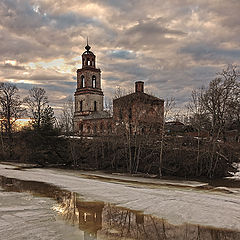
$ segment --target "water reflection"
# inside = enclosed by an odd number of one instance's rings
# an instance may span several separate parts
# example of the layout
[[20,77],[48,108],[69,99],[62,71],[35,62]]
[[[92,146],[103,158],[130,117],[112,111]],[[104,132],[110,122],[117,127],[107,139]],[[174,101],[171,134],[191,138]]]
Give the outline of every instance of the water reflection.
[[45,183],[29,181],[25,181],[4,177],[0,177],[0,186],[6,191],[27,192],[37,196],[42,196],[51,198],[57,201],[53,208],[65,221],[73,225],[78,226],[80,230],[84,232],[84,240],[102,240],[125,239],[156,240],[160,239],[167,240],[194,240],[240,240],[240,233],[228,230],[212,228],[187,224],[175,226],[162,219],[156,218],[150,215],[145,215],[140,212],[134,211],[127,209],[120,208],[110,204],[106,204],[102,202],[89,202],[85,201],[77,194]]

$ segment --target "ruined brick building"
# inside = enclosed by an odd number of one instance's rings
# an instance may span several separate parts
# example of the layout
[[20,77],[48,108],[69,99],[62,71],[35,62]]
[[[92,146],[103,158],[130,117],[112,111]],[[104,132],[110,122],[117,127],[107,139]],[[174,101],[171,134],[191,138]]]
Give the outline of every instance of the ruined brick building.
[[86,50],[82,55],[82,68],[77,70],[77,88],[75,94],[74,130],[77,133],[81,135],[105,135],[120,134],[126,131],[132,134],[139,134],[159,132],[162,124],[164,112],[164,100],[158,98],[145,93],[144,92],[144,82],[140,81],[135,82],[135,92],[113,100],[113,113],[111,117],[108,112],[104,111],[103,100],[103,92],[101,88],[101,70],[96,67],[96,57],[93,52],[90,51],[90,47],[87,43]]

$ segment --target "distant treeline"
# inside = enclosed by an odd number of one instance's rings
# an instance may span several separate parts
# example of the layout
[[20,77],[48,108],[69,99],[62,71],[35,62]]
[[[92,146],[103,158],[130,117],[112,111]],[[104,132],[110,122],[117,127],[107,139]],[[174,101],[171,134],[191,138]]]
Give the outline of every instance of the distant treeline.
[[125,135],[119,136],[98,137],[90,138],[83,137],[81,138],[74,138],[59,136],[58,131],[52,130],[51,132],[42,130],[27,130],[14,134],[13,141],[12,157],[9,159],[7,145],[1,150],[1,159],[24,162],[22,163],[34,163],[44,167],[52,166],[77,169],[94,170],[100,170],[114,172],[121,172],[135,174],[152,174],[159,175],[159,168],[161,167],[162,176],[176,176],[188,178],[195,177],[205,177],[209,178],[222,177],[227,175],[229,170],[233,172],[232,163],[238,161],[240,150],[239,144],[219,142],[215,145],[215,153],[212,152],[212,143],[205,139],[199,140],[192,137],[185,136],[180,138],[176,136],[169,136],[165,137],[165,144],[163,152],[162,161],[160,166],[160,146],[158,137],[149,136],[149,137],[137,135],[130,138]]

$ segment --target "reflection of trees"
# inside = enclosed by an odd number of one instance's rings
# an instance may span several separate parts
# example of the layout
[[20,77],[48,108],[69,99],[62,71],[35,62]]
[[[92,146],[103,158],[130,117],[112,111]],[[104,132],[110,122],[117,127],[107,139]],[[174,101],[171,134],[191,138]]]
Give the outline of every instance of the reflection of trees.
[[54,208],[66,221],[73,225],[78,225],[80,230],[84,231],[84,240],[104,239],[111,240],[116,239],[163,240],[240,240],[240,232],[229,231],[220,229],[203,227],[195,225],[187,224],[175,226],[168,223],[167,221],[156,218],[150,215],[144,215],[139,212],[121,208],[109,204],[105,206],[103,202],[90,202],[82,201],[76,194],[45,183],[28,181],[23,181],[15,179],[0,177],[0,186],[7,191],[24,192],[29,192],[34,195],[48,197],[56,200],[57,202]]
[[236,232],[203,227],[198,226],[189,224],[179,225],[175,226],[168,223],[164,220],[159,219],[149,215],[143,215],[138,212],[132,211],[126,209],[122,209],[109,205],[104,208],[103,215],[103,228],[101,231],[100,236],[102,236],[102,239],[133,239],[162,240],[223,240],[235,240],[240,239],[240,233]]
[[66,194],[60,198],[58,200],[59,204],[56,208],[63,217],[64,219],[65,220],[73,224],[74,225],[77,221],[78,223],[78,213],[76,207],[76,193],[68,192],[68,194]]

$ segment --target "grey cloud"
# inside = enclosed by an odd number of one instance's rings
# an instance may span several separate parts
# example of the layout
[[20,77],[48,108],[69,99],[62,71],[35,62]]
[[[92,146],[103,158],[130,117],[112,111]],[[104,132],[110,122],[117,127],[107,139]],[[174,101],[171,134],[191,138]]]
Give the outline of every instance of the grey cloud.
[[90,24],[91,25],[93,25],[97,27],[104,27],[104,25],[99,21],[95,19],[89,17],[78,15],[74,13],[66,13],[68,14],[56,15],[50,15],[48,16],[49,20],[49,22],[53,22],[53,24],[52,25],[57,27],[58,28],[62,29],[71,27],[76,26],[83,26],[85,27]]
[[[148,91],[155,91],[161,97],[176,96],[178,103],[182,104],[187,101],[192,89],[208,83],[222,67],[227,62],[233,62],[240,63],[240,30],[239,17],[240,1],[234,0],[225,1],[213,0],[173,0],[169,1],[159,0],[88,0],[84,1],[74,0],[70,1],[62,0],[1,0],[0,5],[0,50],[1,62],[11,59],[19,62],[20,66],[0,66],[0,80],[6,79],[27,80],[34,82],[47,89],[55,106],[60,104],[62,96],[71,95],[76,89],[76,75],[73,71],[80,62],[73,59],[80,55],[84,50],[86,36],[89,36],[92,48],[97,57],[97,65],[101,67],[105,94],[111,97],[116,85],[129,86],[133,87],[133,82],[137,80],[145,80]],[[25,63],[38,61],[49,62],[57,58],[64,58],[65,66],[73,73],[63,74],[54,67],[45,71],[40,67],[31,71]],[[78,11],[79,6],[83,7],[88,3],[101,8],[106,15],[101,15],[98,11],[94,14],[88,12]],[[18,83],[19,88],[24,89],[29,88],[31,84]],[[25,66],[30,75],[22,75]]]
[[168,45],[174,43],[175,39],[173,38],[176,36],[183,36],[187,35],[183,31],[174,29],[171,29],[163,25],[161,17],[157,19],[147,19],[138,21],[138,23],[132,27],[124,31],[123,32],[118,43],[120,46],[124,46],[133,49],[141,49],[148,48],[152,49],[153,47],[157,48],[162,45]]
[[32,75],[28,76],[24,75],[10,75],[5,78],[9,79],[24,80],[28,80],[45,81],[58,81],[67,80],[68,78],[69,77],[58,75],[42,75],[38,74],[40,75]]
[[30,80],[49,81],[65,80],[69,77],[58,75],[34,75],[28,78]]
[[126,31],[127,34],[134,34],[141,33],[142,37],[144,34],[149,35],[147,34],[154,35],[162,35],[166,34],[175,35],[183,35],[187,34],[179,30],[173,30],[169,29],[162,25],[161,18],[157,18],[159,19],[148,19],[139,21],[138,24],[137,24]]
[[107,52],[107,55],[111,58],[116,58],[129,60],[130,59],[134,59],[136,58],[136,54],[133,52],[126,50],[111,50]]
[[209,44],[203,43],[193,43],[180,49],[180,53],[189,54],[196,60],[219,60],[219,58],[222,58],[227,60],[230,59],[234,60],[235,59],[239,59],[240,57],[240,48],[238,49],[232,49],[220,48],[215,46],[210,43]]
[[[12,59],[17,59],[19,63],[20,62],[24,62],[35,61],[35,59],[45,58],[46,59],[54,56],[55,57],[59,57],[62,55],[68,56],[72,53],[68,50],[70,49],[62,48],[60,49],[55,46],[48,45],[48,44],[44,39],[42,40],[46,42],[46,44],[40,43],[29,37],[25,37],[16,36],[16,35],[9,32],[5,29],[5,30],[0,29],[0,50],[1,58],[5,60]],[[64,40],[60,41],[64,42]],[[54,43],[53,39],[52,40]]]
[[3,69],[18,70],[26,70],[26,68],[24,66],[14,65],[7,63],[8,64],[4,64],[0,65],[0,68]]
[[38,30],[43,26],[47,26],[56,27],[62,29],[80,25],[85,26],[88,24],[92,24],[96,26],[102,26],[98,20],[72,12],[58,14],[54,14],[50,12],[46,8],[46,12],[42,11],[39,5],[38,11],[34,10],[35,7],[38,8],[34,5],[35,4],[25,0],[21,0],[21,2],[13,0],[4,0],[1,4],[1,9],[0,13],[2,17],[0,23],[5,26],[20,34],[27,33],[25,32],[33,29]]
[[[143,66],[139,66],[138,64],[132,63],[119,63],[115,64],[109,64],[106,66],[106,70],[108,71],[115,72],[115,71],[121,73],[119,74],[123,73],[128,74],[133,76],[137,79],[141,79],[146,78],[153,72],[151,70],[146,68]],[[123,78],[122,80],[124,80]]]
[[48,92],[51,92],[52,90],[62,92],[63,86],[65,91],[66,92],[73,92],[75,90],[74,85],[75,87],[75,83],[63,82],[60,83],[62,84],[58,84],[56,81],[54,84],[49,84],[47,83],[38,85],[29,83],[25,83],[24,82],[20,83],[16,83],[16,86],[20,89],[24,89],[28,90],[32,88],[37,86],[43,88],[47,90],[51,90]]
[[[62,91],[63,86],[65,86],[64,92],[65,94],[68,93],[72,93],[76,90],[74,89],[70,86],[71,87],[67,87],[67,85],[60,86],[58,85],[50,85],[46,84],[41,87],[43,87],[49,92],[53,91],[57,91],[61,93]],[[53,98],[53,96],[50,97]]]
[[120,77],[110,76],[108,77],[104,77],[104,81],[105,79],[107,81],[107,85],[109,83],[114,83],[121,82],[122,78]]
[[37,28],[41,27],[47,23],[46,19],[39,14],[34,11],[32,6],[29,2],[24,0],[20,1],[10,0],[3,0],[0,4],[0,13],[1,17],[0,24],[9,28],[19,33],[22,33],[28,29]]
[[97,34],[104,34],[109,36],[115,33],[113,30],[97,19],[92,17],[86,16],[79,13],[72,12],[58,13],[51,11],[53,6],[50,6],[42,10],[40,5],[38,11],[34,10],[39,3],[35,1],[30,2],[26,0],[17,1],[13,0],[3,0],[0,4],[0,25],[2,29],[0,28],[2,39],[0,39],[3,44],[0,48],[0,53],[8,54],[13,57],[16,56],[24,61],[31,56],[35,58],[57,56],[68,56],[73,54],[70,50],[74,44],[76,46],[76,37],[81,36],[87,37],[86,30],[89,28],[95,29],[94,34],[98,38]]

